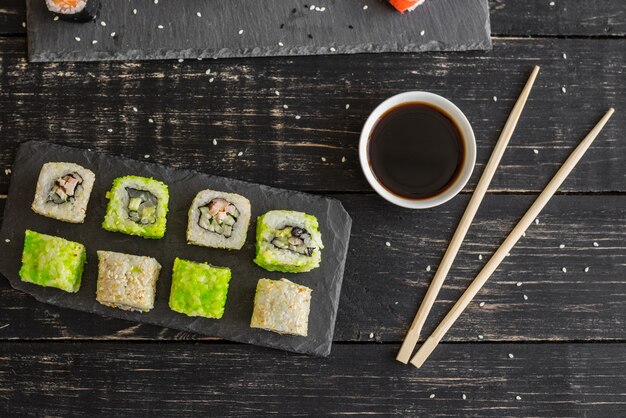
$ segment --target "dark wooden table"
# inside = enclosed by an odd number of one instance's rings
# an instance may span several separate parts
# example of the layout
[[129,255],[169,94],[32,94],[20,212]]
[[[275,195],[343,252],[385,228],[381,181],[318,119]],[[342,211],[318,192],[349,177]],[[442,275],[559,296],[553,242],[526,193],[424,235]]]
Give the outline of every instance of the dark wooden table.
[[[332,355],[321,359],[221,341],[186,333],[86,314],[42,304],[0,282],[0,415],[162,415],[359,414],[515,416],[623,416],[626,402],[626,8],[624,0],[574,0],[492,1],[493,52],[405,54],[160,62],[31,64],[27,63],[23,1],[0,0],[0,211],[4,205],[17,144],[29,140],[47,140],[277,186],[333,196],[340,199],[355,220]],[[372,192],[360,172],[356,153],[360,128],[372,107],[390,95],[409,89],[429,90],[449,97],[465,112],[476,130],[479,164],[465,193],[437,210],[413,211],[392,207]],[[424,331],[433,329],[577,143],[611,105],[617,108],[615,117],[533,226],[498,270],[421,370],[395,363],[395,354],[514,102],[534,64],[543,68],[520,124]],[[204,73],[208,67],[216,75],[212,84]]]

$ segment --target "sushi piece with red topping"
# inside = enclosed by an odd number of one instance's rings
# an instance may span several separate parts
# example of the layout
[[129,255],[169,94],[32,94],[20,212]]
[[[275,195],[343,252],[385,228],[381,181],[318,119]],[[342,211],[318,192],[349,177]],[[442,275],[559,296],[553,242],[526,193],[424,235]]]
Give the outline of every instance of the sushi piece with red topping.
[[403,13],[407,11],[412,11],[417,7],[425,2],[425,0],[389,0],[390,4],[394,7],[400,12]]
[[98,11],[100,7],[100,0],[45,0],[48,10],[50,11],[63,20],[82,23],[94,20],[97,16]]

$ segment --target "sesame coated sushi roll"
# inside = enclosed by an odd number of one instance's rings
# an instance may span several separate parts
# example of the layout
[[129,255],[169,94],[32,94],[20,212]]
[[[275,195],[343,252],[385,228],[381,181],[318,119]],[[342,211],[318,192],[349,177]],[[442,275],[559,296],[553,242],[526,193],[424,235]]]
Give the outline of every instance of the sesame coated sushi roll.
[[100,0],[45,0],[48,10],[63,20],[77,22],[86,22],[96,19],[100,5]]
[[188,216],[187,241],[191,244],[215,248],[236,249],[241,249],[245,242],[251,214],[251,206],[249,200],[237,194],[217,191],[207,189],[200,192],[195,197],[189,210]]
[[30,230],[26,230],[21,269],[19,275],[22,281],[32,283],[40,286],[57,288],[73,294],[79,290],[86,257],[85,245],[79,243],[66,240],[62,238],[38,233]]
[[43,165],[39,175],[32,207],[33,211],[44,216],[71,223],[83,223],[85,218],[90,195],[95,181],[95,176],[93,172],[77,164],[60,162],[50,162]]
[[266,213],[258,218],[256,234],[256,257],[253,261],[261,267],[269,271],[294,272],[306,272],[318,267],[321,261],[321,251],[323,247],[321,235],[318,229],[318,221],[316,217],[302,212],[279,210],[274,210]]
[[154,179],[136,176],[125,176],[114,180],[111,190],[107,192],[106,196],[109,200],[106,215],[102,226],[105,230],[124,233],[130,235],[137,235],[146,238],[158,239],[164,236],[166,228],[166,216],[168,209],[169,194],[167,185]]
[[219,319],[223,316],[231,277],[231,272],[230,268],[213,266],[206,263],[199,263],[176,258],[174,263],[169,305],[172,310],[190,316],[198,316]]
[[282,334],[288,334],[300,336],[307,336],[311,297],[312,289],[292,282],[283,278],[279,280],[260,279],[257,285],[254,303],[254,307],[250,327],[262,329]]
[[155,258],[106,251],[97,251],[99,261],[96,298],[101,304],[126,310],[146,312],[153,308],[156,290],[156,285],[161,267]]

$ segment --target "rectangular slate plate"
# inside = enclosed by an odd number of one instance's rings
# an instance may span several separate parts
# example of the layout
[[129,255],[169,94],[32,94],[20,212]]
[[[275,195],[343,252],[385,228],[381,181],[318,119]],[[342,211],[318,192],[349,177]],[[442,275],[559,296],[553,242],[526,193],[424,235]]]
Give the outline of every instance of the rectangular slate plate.
[[[44,0],[27,0],[27,24],[29,57],[31,61],[81,61],[198,58],[336,54],[391,52],[410,52],[434,50],[459,51],[478,49],[491,49],[489,9],[488,0],[429,0],[412,13],[399,14],[384,0],[200,0],[162,0],[156,4],[151,0],[101,0],[101,8],[96,21],[81,24],[54,20],[46,8]],[[312,4],[325,11],[310,10]]]
[[[64,307],[140,322],[153,324],[231,340],[326,357],[330,352],[351,228],[351,219],[338,200],[326,198],[178,169],[41,142],[27,142],[20,146],[14,167],[0,235],[0,271],[15,288],[30,294],[40,301]],[[293,274],[265,271],[254,264],[256,217],[271,209],[289,209],[310,213],[318,218],[324,246],[321,266],[308,273]],[[107,202],[105,195],[115,177],[137,175],[156,178],[168,184],[170,196],[167,230],[164,239],[154,240],[105,231],[101,227]],[[193,198],[199,191],[207,188],[238,193],[249,198],[252,206],[252,218],[245,246],[238,252],[187,245],[186,240],[187,212]],[[158,281],[155,308],[147,313],[129,312],[101,305],[95,299],[97,275],[97,250],[108,250],[154,257],[163,266]],[[85,244],[87,249],[87,261],[80,291],[75,294],[22,282],[18,276],[25,229],[58,236]],[[223,319],[193,318],[171,311],[168,306],[173,262],[176,257],[232,268],[232,277]],[[40,169],[45,162],[74,162],[92,170],[96,178],[84,224],[70,224],[35,214],[31,206]],[[308,337],[288,336],[249,327],[257,281],[261,278],[279,279],[283,277],[313,289],[308,333]]]

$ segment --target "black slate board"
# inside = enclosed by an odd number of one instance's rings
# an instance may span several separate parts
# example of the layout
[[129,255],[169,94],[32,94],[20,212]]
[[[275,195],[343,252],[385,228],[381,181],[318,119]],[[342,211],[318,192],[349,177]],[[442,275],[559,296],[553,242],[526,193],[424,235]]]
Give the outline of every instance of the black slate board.
[[[20,146],[15,162],[0,235],[0,272],[9,279],[11,286],[30,294],[40,301],[64,307],[173,328],[236,341],[322,356],[330,353],[352,221],[339,201],[327,198],[178,169],[41,142],[27,142]],[[293,274],[265,271],[253,263],[254,253],[256,217],[271,209],[286,209],[302,211],[318,216],[324,246],[321,267],[307,273]],[[162,240],[152,240],[105,231],[100,227],[108,204],[105,195],[115,177],[132,174],[151,177],[168,183],[170,196],[166,235]],[[252,218],[245,247],[238,251],[228,251],[188,245],[186,241],[187,210],[197,192],[207,188],[239,193],[251,200]],[[108,250],[155,257],[162,266],[158,282],[154,309],[146,313],[129,312],[101,305],[95,299],[97,272],[97,250]],[[75,294],[22,282],[18,276],[25,229],[58,236],[85,244],[87,248],[87,262],[80,290]],[[232,274],[225,313],[222,319],[191,318],[169,310],[168,303],[172,267],[175,256],[231,268]],[[41,165],[51,161],[74,162],[94,171],[96,178],[84,224],[70,224],[35,214],[30,208]],[[283,277],[313,289],[308,337],[287,336],[249,327],[256,284],[259,278],[279,279]]]
[[[237,57],[294,55],[346,54],[372,52],[409,52],[433,50],[462,51],[476,49],[491,49],[489,10],[488,0],[429,0],[414,12],[400,15],[384,0],[321,0],[310,2],[299,0],[162,0],[156,5],[153,0],[104,0],[97,21],[81,24],[54,20],[46,8],[44,0],[27,0],[27,23],[29,58],[33,62],[50,61],[81,61]],[[325,11],[310,10],[312,4]]]

